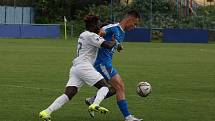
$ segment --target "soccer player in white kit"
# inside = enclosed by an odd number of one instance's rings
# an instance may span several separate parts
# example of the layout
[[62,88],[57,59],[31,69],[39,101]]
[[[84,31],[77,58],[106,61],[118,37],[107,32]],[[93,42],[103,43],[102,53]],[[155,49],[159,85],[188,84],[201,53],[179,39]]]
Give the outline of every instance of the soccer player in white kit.
[[100,112],[101,113],[105,113],[109,110],[105,108],[100,106],[99,105],[103,99],[104,99],[107,94],[109,90],[108,85],[106,81],[102,75],[98,72],[96,70],[93,66],[94,63],[97,56],[98,48],[102,47],[107,48],[111,48],[115,45],[115,41],[106,41],[101,37],[97,34],[99,30],[98,27],[98,23],[99,19],[97,16],[91,15],[87,15],[84,20],[86,25],[86,31],[80,34],[78,41],[77,52],[77,56],[73,61],[73,65],[70,70],[70,73],[68,82],[66,86],[65,93],[60,96],[46,109],[40,112],[39,115],[40,118],[45,121],[51,121],[51,113],[57,110],[74,97],[75,95],[78,91],[83,85],[85,83],[91,86],[94,86],[100,89],[97,92],[96,98],[92,105],[89,106],[88,111],[90,112],[91,116],[94,116],[94,111]]

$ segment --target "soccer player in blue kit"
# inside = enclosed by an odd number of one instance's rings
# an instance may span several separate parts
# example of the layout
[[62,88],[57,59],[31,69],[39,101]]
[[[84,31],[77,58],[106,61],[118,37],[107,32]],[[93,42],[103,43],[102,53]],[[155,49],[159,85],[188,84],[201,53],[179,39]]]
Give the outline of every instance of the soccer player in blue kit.
[[[138,12],[134,11],[129,11],[120,22],[121,23],[114,24],[110,24],[101,28],[100,32],[100,36],[103,36],[106,41],[111,41],[113,36],[115,39],[116,43],[114,47],[110,49],[102,48],[100,48],[94,65],[98,72],[100,72],[106,80],[109,80],[109,82],[114,89],[115,93],[111,93],[110,91],[106,97],[107,98],[115,94],[116,92],[116,94],[117,104],[125,119],[125,121],[142,121],[142,119],[137,118],[132,115],[131,114],[128,109],[128,105],[126,100],[125,97],[125,88],[123,79],[120,76],[116,70],[112,65],[112,58],[115,51],[121,52],[119,51],[123,49],[122,47],[122,43],[124,39],[125,35],[125,31],[129,31],[135,28],[137,24],[138,24],[140,20],[140,16]],[[94,97],[90,97],[92,98],[88,98],[85,100],[88,105],[94,100]]]

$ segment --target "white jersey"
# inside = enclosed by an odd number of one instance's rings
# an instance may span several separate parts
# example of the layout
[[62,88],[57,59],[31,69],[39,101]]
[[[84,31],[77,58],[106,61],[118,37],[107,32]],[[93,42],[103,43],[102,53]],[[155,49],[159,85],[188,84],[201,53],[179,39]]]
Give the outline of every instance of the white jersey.
[[73,65],[70,70],[69,80],[67,83],[66,87],[70,86],[74,86],[78,88],[83,87],[81,86],[85,83],[91,86],[92,86],[102,79],[104,78],[93,66],[95,60],[97,56],[98,49],[104,41],[104,39],[98,35],[94,33],[88,31],[84,31],[86,32],[81,33],[78,40],[77,52],[77,56],[73,61]]
[[94,64],[96,57],[97,57],[98,49],[105,40],[97,34],[96,34],[92,32],[86,31],[82,33],[81,33],[78,40],[77,52],[77,56],[73,61],[73,65],[76,65],[82,63],[87,63]]

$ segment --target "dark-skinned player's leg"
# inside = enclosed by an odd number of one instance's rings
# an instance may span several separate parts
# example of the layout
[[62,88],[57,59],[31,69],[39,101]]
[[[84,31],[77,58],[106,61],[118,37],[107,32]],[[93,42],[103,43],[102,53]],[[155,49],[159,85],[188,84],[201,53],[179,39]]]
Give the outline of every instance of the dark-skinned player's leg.
[[78,88],[74,86],[67,86],[65,90],[64,94],[63,94],[57,98],[55,100],[48,108],[44,110],[39,113],[39,117],[43,119],[45,121],[50,121],[51,119],[51,113],[59,109],[66,103],[74,97],[78,91]]

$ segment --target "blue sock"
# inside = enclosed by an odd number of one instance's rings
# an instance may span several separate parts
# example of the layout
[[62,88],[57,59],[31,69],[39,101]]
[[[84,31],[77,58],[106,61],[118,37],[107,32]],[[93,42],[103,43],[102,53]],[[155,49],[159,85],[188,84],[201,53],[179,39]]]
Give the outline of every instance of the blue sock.
[[121,100],[117,102],[118,106],[119,107],[121,112],[122,112],[123,116],[126,117],[130,115],[130,112],[128,110],[128,105],[126,100]]

